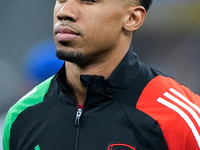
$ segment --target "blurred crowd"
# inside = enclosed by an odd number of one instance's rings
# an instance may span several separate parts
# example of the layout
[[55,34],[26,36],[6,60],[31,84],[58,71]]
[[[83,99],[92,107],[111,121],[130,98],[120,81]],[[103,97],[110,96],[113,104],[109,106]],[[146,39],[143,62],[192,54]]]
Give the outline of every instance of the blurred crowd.
[[[13,104],[36,85],[58,71],[58,69],[62,66],[63,62],[57,59],[55,55],[55,45],[52,38],[52,33],[53,25],[52,17],[54,2],[45,0],[41,1],[37,0],[31,1],[24,0],[16,1],[10,1],[2,0],[0,3],[0,16],[1,20],[0,29],[0,44],[1,48],[0,55],[0,97],[0,137],[2,137],[3,123],[5,115],[9,108]],[[153,4],[148,13],[145,23],[135,34],[132,43],[134,50],[142,61],[162,72],[171,76],[181,83],[190,88],[191,90],[200,95],[200,20],[200,0],[168,0],[166,1],[154,0]],[[0,142],[0,150],[2,150],[1,141]]]

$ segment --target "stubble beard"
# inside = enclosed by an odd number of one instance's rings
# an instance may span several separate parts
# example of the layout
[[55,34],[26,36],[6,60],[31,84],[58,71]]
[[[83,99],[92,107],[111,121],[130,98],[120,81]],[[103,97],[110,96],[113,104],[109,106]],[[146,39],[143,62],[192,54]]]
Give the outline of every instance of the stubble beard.
[[76,63],[80,62],[81,58],[82,58],[82,54],[77,52],[70,51],[66,51],[58,49],[56,51],[56,55],[58,59],[74,63]]

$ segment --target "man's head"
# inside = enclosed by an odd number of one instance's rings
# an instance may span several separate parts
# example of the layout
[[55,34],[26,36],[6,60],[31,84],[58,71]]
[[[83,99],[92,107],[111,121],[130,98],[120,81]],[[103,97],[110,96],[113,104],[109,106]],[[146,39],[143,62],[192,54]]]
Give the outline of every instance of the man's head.
[[126,51],[130,44],[133,32],[139,28],[143,23],[144,19],[146,15],[146,11],[150,4],[149,0],[107,0],[57,0],[55,5],[54,12],[54,37],[57,48],[57,56],[61,59],[75,63],[80,64],[94,63],[99,60],[104,61],[110,57],[115,55],[116,53],[120,53]]

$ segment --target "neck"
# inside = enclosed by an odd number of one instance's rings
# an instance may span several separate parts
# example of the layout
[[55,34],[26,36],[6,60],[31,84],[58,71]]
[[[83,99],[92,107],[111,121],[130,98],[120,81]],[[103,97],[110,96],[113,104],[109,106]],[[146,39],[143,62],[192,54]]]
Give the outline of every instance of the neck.
[[123,58],[127,52],[129,48],[129,46],[128,45],[124,51],[122,49],[116,53],[116,52],[113,54],[107,55],[107,57],[102,57],[101,61],[98,61],[94,63],[90,63],[89,65],[82,67],[84,66],[80,66],[74,63],[69,62],[65,62],[66,72],[68,83],[70,85],[72,94],[73,94],[75,101],[76,99],[77,104],[81,104],[82,105],[84,104],[86,89],[87,88],[83,86],[80,80],[80,75],[95,75],[102,76],[106,79],[107,79],[118,65]]

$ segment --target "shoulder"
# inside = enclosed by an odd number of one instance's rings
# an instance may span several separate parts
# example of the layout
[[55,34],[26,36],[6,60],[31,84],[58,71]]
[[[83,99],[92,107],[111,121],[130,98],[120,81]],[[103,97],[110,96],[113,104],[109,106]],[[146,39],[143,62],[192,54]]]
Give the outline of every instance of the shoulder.
[[200,106],[200,96],[199,96],[191,91],[190,89],[174,80],[174,79],[170,77],[166,77],[161,75],[158,75],[149,82],[144,89],[141,95],[139,100],[144,99],[148,97],[149,100],[147,101],[153,101],[156,99],[157,101],[161,101],[159,100],[167,98],[171,99],[175,99],[177,97],[182,99],[183,101],[192,102],[199,106]]
[[3,142],[4,149],[7,149],[9,139],[10,135],[10,132],[12,125],[15,121],[19,115],[21,113],[26,109],[43,101],[43,99],[49,88],[51,81],[54,76],[53,76],[41,83],[37,86],[34,88],[24,96],[16,103],[10,108],[7,114],[4,124]]
[[158,75],[158,76],[151,80],[144,89],[138,101],[137,105],[137,109],[147,114],[157,121],[159,125],[162,130],[169,148],[170,149],[182,150],[189,147],[195,150],[200,148],[200,97],[196,94],[191,91],[186,87],[180,84],[170,77],[166,77]]
[[8,117],[14,113],[14,114],[18,114],[25,109],[29,107],[37,104],[43,101],[43,98],[44,96],[47,92],[49,88],[51,81],[53,77],[51,77],[49,78],[34,88],[24,96],[15,104],[12,106],[8,112],[7,117]]

